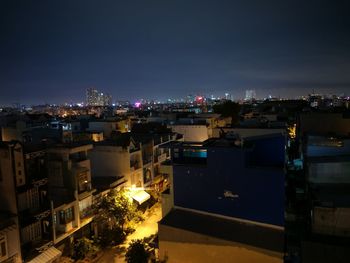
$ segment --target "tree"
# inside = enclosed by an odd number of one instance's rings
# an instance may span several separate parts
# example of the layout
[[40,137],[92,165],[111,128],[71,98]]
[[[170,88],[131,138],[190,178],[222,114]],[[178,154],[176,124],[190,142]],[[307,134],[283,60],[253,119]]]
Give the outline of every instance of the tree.
[[75,258],[76,259],[82,259],[88,256],[92,255],[98,251],[98,247],[95,245],[93,241],[85,237],[82,238],[77,240],[74,246]]
[[102,198],[101,202],[97,205],[98,211],[98,215],[103,221],[107,221],[110,225],[109,224],[110,229],[114,227],[119,227],[124,232],[125,224],[130,221],[135,220],[136,222],[144,220],[141,214],[137,209],[136,205],[131,202],[128,192],[125,190],[115,191],[117,190],[111,190],[107,195]]
[[231,101],[225,101],[224,103],[215,105],[213,107],[213,111],[216,113],[221,114],[222,117],[230,117],[232,118],[231,123],[232,125],[237,124],[239,120],[239,116],[240,106],[239,104]]
[[130,244],[127,251],[125,255],[126,261],[126,262],[131,263],[147,263],[150,256],[150,254],[147,250],[146,248],[146,244],[141,240],[133,240]]

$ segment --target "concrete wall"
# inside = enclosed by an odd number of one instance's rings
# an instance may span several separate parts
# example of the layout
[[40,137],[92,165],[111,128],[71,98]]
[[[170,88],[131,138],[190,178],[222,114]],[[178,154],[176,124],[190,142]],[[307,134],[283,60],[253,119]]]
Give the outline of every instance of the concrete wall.
[[125,175],[130,173],[130,156],[129,152],[121,147],[113,146],[95,146],[90,153],[91,166],[92,170],[92,176],[96,177],[103,176],[120,176]]
[[20,131],[13,127],[1,127],[1,140],[3,141],[7,141],[18,140],[22,141],[22,131]]
[[192,167],[189,169],[184,166],[177,166],[174,170],[174,201],[175,205],[188,208],[234,217],[275,225],[284,226],[284,174],[283,170],[252,169],[246,170],[240,170],[234,167],[228,168],[226,173],[222,162],[217,162],[217,169],[206,170],[201,167]]
[[89,126],[88,130],[97,131],[103,131],[103,133],[104,137],[109,138],[110,138],[112,131],[118,130],[117,129],[117,123],[115,122],[89,122]]
[[313,211],[312,226],[312,232],[316,233],[341,236],[345,236],[350,237],[350,208],[334,208],[318,207],[314,207]]
[[[252,149],[245,149],[233,147],[224,147],[208,148],[207,153],[207,158],[196,158],[206,160],[206,163],[194,165],[191,163],[187,165],[174,165],[173,169],[174,195],[174,204],[177,206],[199,210],[232,217],[236,217],[268,224],[284,226],[284,181],[285,183],[283,162],[284,142],[283,137],[277,137],[276,142],[273,137],[272,140],[263,140]],[[260,160],[264,156],[264,164],[271,162],[272,166],[255,166]],[[274,166],[276,160],[278,165],[282,161],[282,166]],[[273,158],[274,154],[278,157]]]
[[[18,222],[17,218],[13,218],[12,220],[14,220],[16,225],[15,227],[10,227],[4,231],[0,231],[0,237],[1,235],[5,236],[7,245],[7,259],[12,258],[11,262],[15,263],[19,263],[22,262],[21,255],[20,243],[19,230]],[[3,259],[0,260],[1,262]],[[1,259],[1,254],[0,257]]]
[[308,166],[309,173],[308,178],[309,182],[316,183],[338,183],[342,184],[343,183],[350,183],[350,175],[349,177],[350,169],[350,162],[325,162],[323,163],[309,163]]
[[326,135],[331,132],[340,135],[345,135],[345,136],[349,135],[350,127],[350,118],[344,118],[342,113],[310,113],[306,114],[300,114],[300,133],[308,132]]
[[167,165],[161,164],[159,169],[160,173],[167,174],[168,176],[169,183],[170,187],[169,190],[164,193],[163,192],[161,196],[162,212],[162,217],[166,216],[171,210],[174,206],[174,194],[173,175],[173,169],[172,165]]
[[167,256],[169,263],[175,263],[196,262],[207,263],[218,262],[223,263],[227,262],[244,263],[252,263],[256,262],[263,263],[272,263],[283,262],[283,258],[282,254],[257,248],[243,244],[219,239],[184,230],[162,225],[159,225],[159,254],[161,259]]
[[209,131],[208,127],[205,125],[170,125],[169,128],[171,128],[173,132],[175,132],[183,135],[184,137],[184,141],[190,141],[201,142],[207,140],[211,134],[211,130]]
[[12,213],[17,214],[17,205],[15,187],[15,180],[13,175],[12,162],[11,154],[9,150],[10,149],[0,149],[0,164],[1,174],[2,180],[0,180],[0,194],[1,210],[9,211]]

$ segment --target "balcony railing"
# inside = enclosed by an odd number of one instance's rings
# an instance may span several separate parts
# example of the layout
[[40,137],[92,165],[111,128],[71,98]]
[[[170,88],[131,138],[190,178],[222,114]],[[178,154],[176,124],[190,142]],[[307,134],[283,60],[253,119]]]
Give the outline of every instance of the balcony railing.
[[92,207],[88,207],[90,208],[87,208],[81,211],[80,211],[79,215],[80,213],[80,218],[82,219],[86,218],[91,217],[94,215],[94,211]]
[[152,162],[152,157],[150,156],[146,156],[144,157],[143,158],[143,163],[144,165]]

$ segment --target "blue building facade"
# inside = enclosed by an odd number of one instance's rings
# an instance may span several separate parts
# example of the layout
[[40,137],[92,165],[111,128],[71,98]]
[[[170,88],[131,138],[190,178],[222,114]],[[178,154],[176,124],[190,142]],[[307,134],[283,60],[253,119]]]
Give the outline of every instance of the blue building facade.
[[174,194],[174,205],[181,207],[237,218],[280,226],[284,226],[284,206],[285,194],[284,190],[285,172],[284,168],[285,160],[285,137],[279,134],[261,137],[253,137],[247,140],[242,145],[223,139],[211,139],[201,144],[182,143],[174,144],[172,148]]

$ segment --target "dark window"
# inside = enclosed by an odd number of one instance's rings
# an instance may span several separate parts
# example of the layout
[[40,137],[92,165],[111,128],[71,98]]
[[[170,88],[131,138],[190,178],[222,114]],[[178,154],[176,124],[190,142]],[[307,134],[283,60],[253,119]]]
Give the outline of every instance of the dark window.
[[65,214],[63,210],[61,211],[59,211],[59,220],[61,224],[65,224]]
[[66,211],[66,221],[69,222],[73,221],[74,219],[74,211],[72,207],[70,209],[69,207]]
[[59,213],[60,224],[66,224],[74,220],[74,212],[73,207],[71,207],[65,210],[61,210]]

